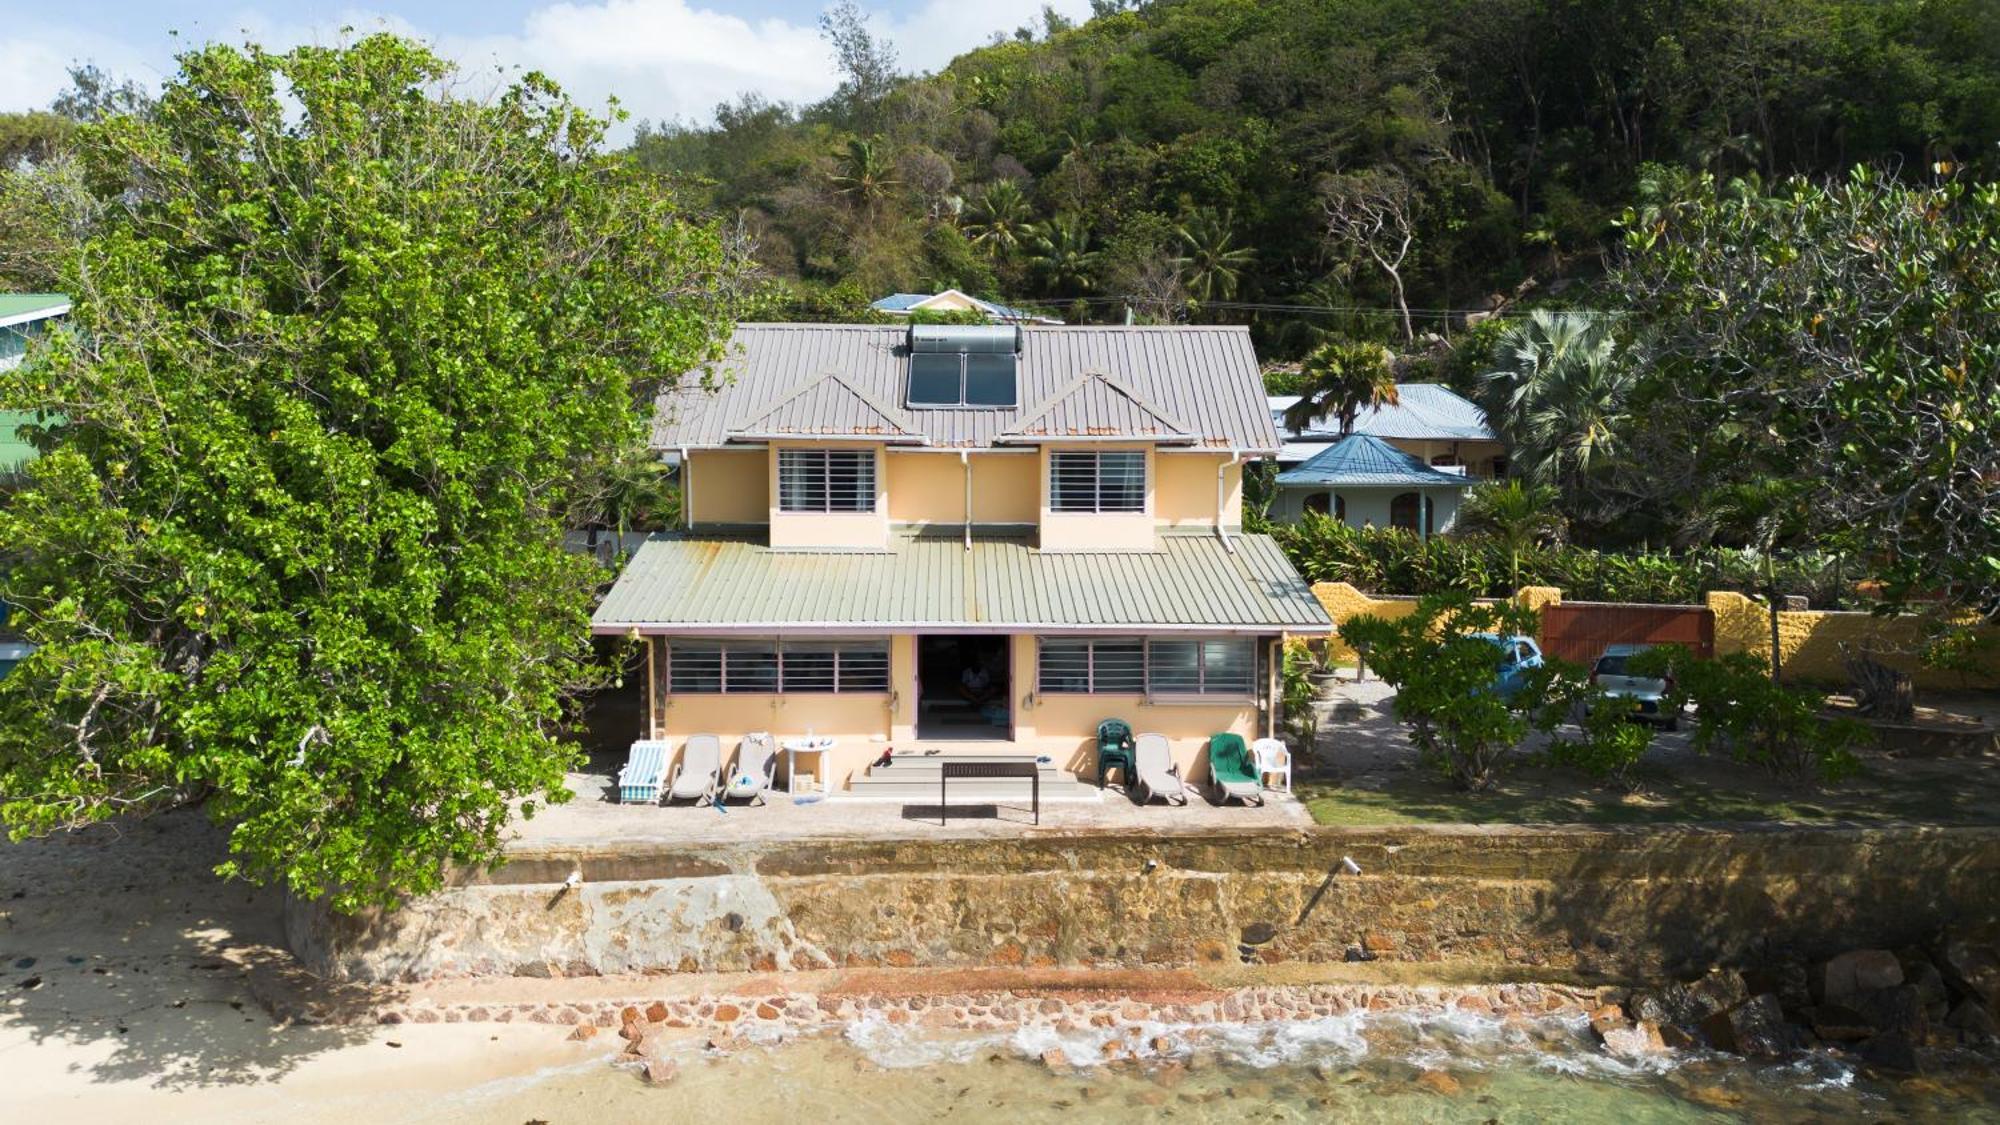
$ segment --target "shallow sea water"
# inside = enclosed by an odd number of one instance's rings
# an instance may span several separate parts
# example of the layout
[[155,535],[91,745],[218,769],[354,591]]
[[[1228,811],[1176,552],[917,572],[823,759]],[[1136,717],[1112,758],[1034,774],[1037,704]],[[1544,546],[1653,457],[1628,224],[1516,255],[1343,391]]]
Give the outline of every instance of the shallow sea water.
[[[1453,1013],[1361,1014],[1312,1021],[1215,1026],[1144,1025],[1086,1032],[1033,1028],[984,1035],[940,1034],[864,1019],[835,1034],[758,1043],[722,1055],[694,1041],[663,1053],[679,1062],[680,1076],[667,1086],[649,1087],[632,1066],[602,1060],[469,1090],[417,1110],[412,1120],[590,1122],[665,1120],[818,1125],[941,1120],[1012,1122],[1186,1121],[1499,1122],[1916,1121],[2000,1123],[2000,1073],[1990,1058],[1953,1057],[1924,1077],[1897,1079],[1871,1075],[1829,1053],[1781,1065],[1757,1065],[1713,1055],[1683,1054],[1635,1065],[1609,1058],[1597,1048],[1581,1018],[1502,1020]],[[1114,1040],[1135,1057],[1106,1061],[1105,1043]]]

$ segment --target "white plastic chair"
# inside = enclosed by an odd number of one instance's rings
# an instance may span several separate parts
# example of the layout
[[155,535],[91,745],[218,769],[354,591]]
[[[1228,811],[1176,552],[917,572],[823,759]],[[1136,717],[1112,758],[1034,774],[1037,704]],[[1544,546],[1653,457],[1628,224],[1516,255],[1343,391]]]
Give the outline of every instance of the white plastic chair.
[[1288,794],[1292,792],[1292,759],[1289,750],[1283,741],[1275,738],[1259,738],[1251,746],[1253,762],[1261,784],[1267,776],[1275,774],[1282,776],[1282,791]]

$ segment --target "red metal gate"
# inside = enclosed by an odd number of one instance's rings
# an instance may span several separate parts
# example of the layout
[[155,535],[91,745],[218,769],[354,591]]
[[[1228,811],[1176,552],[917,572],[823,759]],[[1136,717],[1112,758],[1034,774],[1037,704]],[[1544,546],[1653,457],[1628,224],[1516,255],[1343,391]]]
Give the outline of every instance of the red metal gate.
[[1701,658],[1714,656],[1715,621],[1712,611],[1700,606],[1567,602],[1543,606],[1540,645],[1547,656],[1586,665],[1592,663],[1610,644],[1678,644],[1693,650]]

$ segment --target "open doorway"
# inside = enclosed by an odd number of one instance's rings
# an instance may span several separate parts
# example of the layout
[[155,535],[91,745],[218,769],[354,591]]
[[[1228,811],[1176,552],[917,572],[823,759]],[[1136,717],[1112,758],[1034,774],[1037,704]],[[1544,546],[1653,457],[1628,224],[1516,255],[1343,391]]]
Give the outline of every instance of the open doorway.
[[1005,636],[950,635],[918,637],[917,645],[918,683],[917,734],[919,739],[1004,740],[1011,736],[1009,639]]

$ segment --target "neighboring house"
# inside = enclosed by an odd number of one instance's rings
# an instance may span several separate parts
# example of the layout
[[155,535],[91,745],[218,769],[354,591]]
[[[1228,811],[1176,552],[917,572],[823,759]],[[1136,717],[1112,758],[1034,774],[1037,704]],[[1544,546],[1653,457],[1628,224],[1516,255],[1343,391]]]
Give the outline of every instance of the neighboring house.
[[[44,334],[71,311],[71,302],[66,295],[52,293],[0,293],[0,370],[10,369],[23,362],[31,342]],[[32,412],[0,411],[0,473],[12,473],[34,456],[34,449],[18,435],[18,427],[37,420]]]
[[[1505,475],[1506,463],[1505,448],[1478,406],[1439,383],[1398,384],[1398,405],[1361,409],[1352,432],[1378,438],[1434,467],[1459,469],[1474,477],[1487,479]],[[1284,412],[1300,400],[1297,396],[1270,396],[1268,402],[1274,423],[1286,437],[1276,460],[1286,470],[1310,460],[1342,436],[1335,417],[1323,415],[1303,431],[1287,432],[1283,420]]]
[[950,313],[963,312],[979,312],[992,322],[1037,325],[1062,325],[1062,320],[1025,310],[1018,309],[974,297],[955,289],[947,289],[937,294],[897,293],[873,302],[871,308],[878,312],[895,316],[906,316],[922,312]]
[[1464,492],[1480,483],[1457,471],[1433,468],[1418,457],[1393,446],[1381,438],[1357,433],[1333,442],[1299,466],[1283,471],[1275,479],[1276,492],[1269,507],[1272,519],[1290,523],[1309,510],[1332,516],[1353,527],[1402,528],[1426,537],[1450,531],[1456,520]]
[[593,616],[595,633],[642,637],[650,655],[646,733],[679,744],[690,733],[828,735],[840,741],[824,774],[837,789],[892,747],[899,757],[954,742],[990,752],[1050,756],[1058,768],[1091,773],[1097,723],[1111,717],[1169,737],[1182,770],[1196,770],[1210,733],[1265,734],[1276,724],[1282,633],[1326,630],[1330,619],[1269,537],[1242,533],[1242,463],[1277,451],[1248,332],[1236,327],[1051,328],[765,324],[739,326],[709,390],[673,388],[659,398],[652,444],[682,458],[686,530],[653,537],[639,549]]

